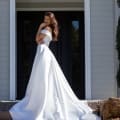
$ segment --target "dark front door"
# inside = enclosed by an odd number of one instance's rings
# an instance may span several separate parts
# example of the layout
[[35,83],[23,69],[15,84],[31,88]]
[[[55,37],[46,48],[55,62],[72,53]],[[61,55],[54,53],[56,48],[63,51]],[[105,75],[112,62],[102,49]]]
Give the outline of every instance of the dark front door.
[[[67,12],[56,11],[58,12],[54,12],[58,20],[60,33],[59,36],[59,41],[57,42],[51,42],[50,47],[62,69],[64,74],[73,90],[78,97],[78,98],[83,99],[85,98],[85,78],[84,71],[85,66],[84,59],[84,12],[76,11],[72,12],[72,11]],[[35,36],[39,25],[43,20],[43,18],[44,12],[19,12],[21,11],[17,12],[17,98],[15,99],[22,99],[24,95],[31,72],[32,67],[34,58],[35,57],[36,49]]]

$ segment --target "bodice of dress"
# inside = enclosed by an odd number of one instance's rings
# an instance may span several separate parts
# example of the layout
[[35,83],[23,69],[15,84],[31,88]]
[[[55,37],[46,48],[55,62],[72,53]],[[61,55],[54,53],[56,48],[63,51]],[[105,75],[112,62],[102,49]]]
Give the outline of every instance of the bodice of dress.
[[43,31],[42,29],[40,33],[42,33],[46,35],[43,40],[44,43],[42,44],[46,44],[48,47],[49,45],[52,40],[52,35],[50,31],[46,29],[43,29]]

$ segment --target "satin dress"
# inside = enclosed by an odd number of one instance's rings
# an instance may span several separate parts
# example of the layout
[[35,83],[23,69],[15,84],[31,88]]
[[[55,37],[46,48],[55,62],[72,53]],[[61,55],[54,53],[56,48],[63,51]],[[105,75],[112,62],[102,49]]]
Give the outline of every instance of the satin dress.
[[26,90],[25,95],[19,102],[14,105],[13,105],[9,111],[11,116],[13,120],[100,120],[100,119],[97,115],[93,114],[93,112],[91,108],[87,105],[86,101],[82,101],[77,98],[75,94],[72,90],[67,80],[64,75],[62,70],[57,61],[54,55],[50,49],[49,50],[49,45],[52,40],[52,34],[48,30],[44,29],[40,32],[45,35],[45,36],[43,40],[45,42],[42,44],[38,44],[37,47],[36,54],[34,60],[30,77]]

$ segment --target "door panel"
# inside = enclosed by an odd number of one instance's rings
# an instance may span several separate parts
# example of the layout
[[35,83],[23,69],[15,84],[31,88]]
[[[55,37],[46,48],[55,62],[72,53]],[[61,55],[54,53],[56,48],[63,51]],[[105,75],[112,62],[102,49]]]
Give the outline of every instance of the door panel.
[[[54,12],[58,20],[60,33],[59,36],[59,41],[57,42],[51,42],[50,44],[50,48],[54,54],[64,73],[68,81],[75,93],[80,99],[84,99],[85,97],[85,90],[84,65],[85,67],[84,58],[84,13],[79,11],[75,11],[73,12],[71,11],[67,12],[56,11],[58,12]],[[29,80],[30,75],[36,50],[35,36],[39,25],[42,22],[43,18],[44,12],[19,12],[21,11],[17,12],[17,99],[22,99],[25,93],[26,87]]]

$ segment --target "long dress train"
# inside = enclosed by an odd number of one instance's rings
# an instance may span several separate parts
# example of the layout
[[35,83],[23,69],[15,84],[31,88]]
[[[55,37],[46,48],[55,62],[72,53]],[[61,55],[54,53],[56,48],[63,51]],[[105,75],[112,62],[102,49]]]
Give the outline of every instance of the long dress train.
[[22,100],[21,100],[12,107],[9,111],[13,120],[100,120],[100,118],[96,115],[92,113],[92,109],[89,107],[85,101],[80,101],[75,95],[67,81],[56,59],[53,54],[49,48],[49,44],[52,39],[52,35],[51,34],[48,30],[45,29],[40,32],[44,34],[47,36],[43,39],[44,43],[37,46],[37,49],[31,73],[29,82],[28,83],[25,95]]

